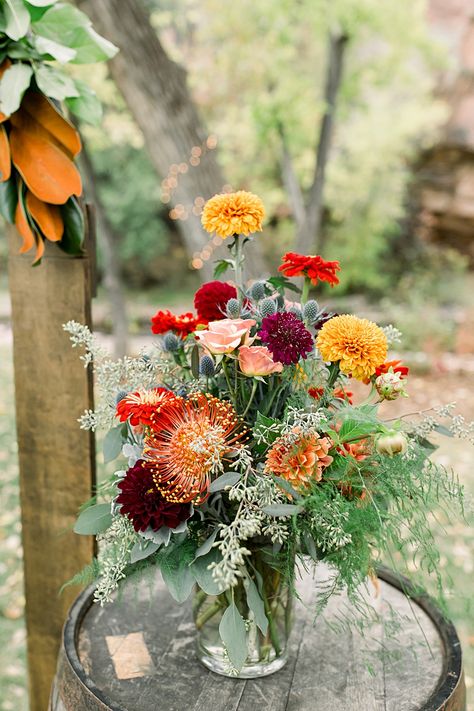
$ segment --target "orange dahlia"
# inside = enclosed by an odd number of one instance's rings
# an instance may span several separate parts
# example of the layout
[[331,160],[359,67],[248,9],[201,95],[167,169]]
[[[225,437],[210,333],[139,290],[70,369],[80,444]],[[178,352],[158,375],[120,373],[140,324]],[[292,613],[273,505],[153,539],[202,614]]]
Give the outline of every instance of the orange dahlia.
[[202,503],[207,497],[212,474],[218,474],[222,469],[222,462],[240,447],[239,440],[246,434],[232,405],[206,393],[198,392],[190,394],[187,399],[176,396],[167,401],[156,415],[152,425],[153,431],[146,436],[144,442],[144,459],[148,461],[153,473],[153,478],[157,488],[168,501],[180,503],[193,502],[197,504]]
[[334,460],[328,453],[332,445],[331,439],[325,437],[321,437],[316,433],[303,433],[296,427],[292,432],[278,438],[267,453],[264,471],[268,474],[272,473],[285,479],[297,490],[309,488],[310,482],[317,482],[321,480],[323,471]]
[[362,319],[352,315],[341,315],[333,318],[324,324],[317,337],[316,344],[325,362],[337,362],[342,372],[362,381],[374,374],[377,367],[383,363],[387,354],[387,341],[384,332],[374,323],[366,319]]
[[122,423],[128,419],[132,426],[144,425],[145,426],[150,426],[152,422],[152,418],[156,416],[164,402],[174,397],[173,393],[165,388],[158,387],[147,390],[141,390],[129,393],[119,401],[116,407],[116,414]]
[[223,239],[232,235],[242,234],[247,236],[262,229],[262,224],[265,214],[264,206],[260,198],[252,193],[244,191],[238,191],[234,193],[217,194],[205,203],[201,219],[202,225],[207,232],[216,234]]

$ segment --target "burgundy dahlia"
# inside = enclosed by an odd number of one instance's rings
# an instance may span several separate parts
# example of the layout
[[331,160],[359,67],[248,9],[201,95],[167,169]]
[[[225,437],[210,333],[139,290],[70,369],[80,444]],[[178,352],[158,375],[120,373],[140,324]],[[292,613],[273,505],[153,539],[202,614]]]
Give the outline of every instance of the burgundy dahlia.
[[237,297],[237,289],[229,283],[217,281],[212,281],[202,285],[195,294],[194,301],[195,308],[201,321],[205,321],[209,322],[219,320],[226,318],[226,306],[229,299]]
[[118,485],[121,492],[115,501],[121,505],[120,513],[130,519],[136,531],[144,531],[150,528],[154,531],[158,531],[163,526],[173,529],[190,517],[191,509],[189,504],[174,503],[166,500],[161,493],[157,490],[153,480],[152,471],[145,460],[138,460],[135,465],[128,470],[125,477]]
[[275,361],[281,362],[287,365],[296,364],[300,358],[306,358],[308,354],[313,350],[313,338],[311,334],[305,327],[301,321],[294,313],[286,312],[278,312],[263,319],[260,330],[258,334],[262,342],[268,347],[272,354]]

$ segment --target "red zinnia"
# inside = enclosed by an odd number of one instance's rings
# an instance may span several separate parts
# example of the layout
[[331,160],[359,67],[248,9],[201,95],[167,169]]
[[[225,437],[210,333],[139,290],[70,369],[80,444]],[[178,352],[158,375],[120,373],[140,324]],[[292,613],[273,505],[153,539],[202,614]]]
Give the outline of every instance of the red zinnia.
[[[352,399],[353,395],[352,391],[348,391],[341,387],[334,389],[333,394],[333,398],[344,400],[350,404],[354,404]],[[308,389],[308,393],[313,399],[319,400],[323,396],[324,392],[324,388],[320,387],[311,387]]]
[[194,306],[197,312],[199,318],[203,321],[210,322],[220,320],[226,317],[226,306],[228,301],[232,298],[237,298],[237,291],[235,287],[228,283],[215,280],[204,284],[196,291],[194,298]]
[[155,532],[164,526],[175,530],[181,523],[189,518],[191,514],[191,508],[189,504],[171,502],[164,498],[154,484],[152,471],[145,461],[139,459],[134,466],[128,470],[123,480],[118,483],[118,488],[121,492],[115,500],[121,506],[120,513],[130,519],[135,530],[143,532],[150,528]]
[[286,277],[296,277],[303,276],[309,278],[313,285],[317,285],[319,281],[324,281],[328,283],[332,286],[336,285],[340,282],[335,273],[341,269],[338,261],[325,261],[320,255],[312,256],[307,256],[289,252],[285,254],[282,259],[282,263],[279,268],[279,271],[283,272]]
[[377,377],[384,374],[388,373],[391,368],[394,373],[400,373],[400,376],[402,379],[408,376],[409,372],[409,368],[407,366],[401,365],[401,360],[391,360],[393,361],[388,361],[380,365],[376,368],[374,376]]
[[198,325],[201,321],[190,312],[177,316],[168,310],[163,310],[156,313],[151,320],[151,329],[154,334],[161,335],[171,331],[184,338],[195,331]]
[[163,403],[174,396],[172,392],[162,387],[158,387],[152,389],[132,392],[127,394],[123,399],[118,402],[116,409],[116,414],[122,423],[128,419],[131,425],[136,426],[140,425],[151,426],[152,422],[152,416],[156,414],[160,409]]

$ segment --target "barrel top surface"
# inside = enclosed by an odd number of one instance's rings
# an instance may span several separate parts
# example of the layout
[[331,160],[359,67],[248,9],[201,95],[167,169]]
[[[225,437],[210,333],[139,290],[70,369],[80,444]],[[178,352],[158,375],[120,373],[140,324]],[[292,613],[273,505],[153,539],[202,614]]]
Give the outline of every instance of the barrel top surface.
[[[454,629],[421,601],[408,600],[398,587],[395,578],[386,572],[381,574],[379,595],[371,585],[368,598],[384,620],[384,624],[377,623],[362,635],[353,629],[335,630],[343,606],[348,604],[347,599],[333,597],[322,616],[315,621],[311,603],[315,582],[306,575],[298,586],[303,602],[297,601],[288,663],[282,670],[268,677],[256,680],[243,680],[221,677],[205,669],[197,660],[194,649],[194,628],[189,601],[181,606],[174,602],[160,580],[144,581],[137,585],[127,584],[120,599],[102,608],[91,603],[91,593],[84,592],[73,607],[65,629],[65,651],[88,695],[98,701],[80,708],[123,711],[256,711],[339,711],[411,711],[445,709],[451,711],[462,707],[443,703],[460,680],[460,648]],[[400,629],[394,634],[387,629],[398,625]]]

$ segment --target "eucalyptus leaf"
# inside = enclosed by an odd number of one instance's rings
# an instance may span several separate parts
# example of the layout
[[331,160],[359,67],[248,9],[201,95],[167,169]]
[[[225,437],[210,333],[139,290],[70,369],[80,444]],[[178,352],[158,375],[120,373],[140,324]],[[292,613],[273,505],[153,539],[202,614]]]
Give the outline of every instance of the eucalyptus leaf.
[[304,508],[301,506],[290,504],[277,504],[263,507],[263,512],[268,515],[275,517],[285,517],[294,515],[300,513]]
[[218,477],[210,483],[209,492],[212,493],[223,490],[227,487],[231,487],[235,485],[240,479],[242,475],[241,472],[226,472]]
[[79,92],[72,78],[50,66],[44,64],[39,66],[35,70],[35,76],[39,89],[47,96],[62,102],[66,97],[75,97],[79,96]]
[[205,593],[209,595],[217,595],[224,591],[224,586],[217,583],[214,579],[212,574],[212,570],[209,570],[208,566],[213,563],[218,562],[223,559],[220,551],[216,548],[212,548],[206,555],[196,558],[192,563],[191,568],[196,581]]
[[40,54],[45,54],[49,55],[61,63],[66,63],[74,59],[77,53],[75,49],[67,47],[66,46],[48,38],[39,36],[35,36],[34,41],[35,47]]
[[160,544],[149,541],[138,541],[133,547],[130,554],[130,559],[132,564],[145,559],[154,554],[159,548]]
[[5,0],[4,8],[5,26],[5,33],[12,39],[16,41],[23,37],[27,34],[30,24],[30,15],[23,1],[24,0]]
[[105,436],[103,444],[103,448],[104,464],[112,461],[118,457],[122,450],[123,441],[122,430],[123,426],[119,424],[119,426],[112,428]]
[[264,635],[267,633],[268,625],[268,620],[265,613],[264,603],[254,582],[251,578],[245,578],[244,583],[246,591],[247,602],[250,609],[253,612],[256,624]]
[[183,544],[176,546],[168,553],[160,558],[160,568],[164,580],[172,597],[179,603],[184,602],[190,595],[194,585],[194,576],[189,564],[192,557],[192,552],[185,541]]
[[13,64],[4,73],[0,81],[0,109],[4,114],[8,116],[15,112],[19,107],[24,94],[30,84],[33,71],[30,65],[18,62]]
[[73,529],[75,533],[83,535],[94,535],[104,531],[112,524],[112,517],[110,504],[106,503],[92,505],[81,512],[75,524]]
[[88,85],[81,81],[76,79],[75,83],[80,96],[66,98],[65,102],[69,109],[73,113],[81,120],[94,125],[98,125],[102,118],[102,105],[96,94]]
[[222,617],[219,627],[219,634],[225,646],[229,659],[236,670],[240,672],[248,655],[247,642],[245,623],[233,601],[225,611]]
[[217,527],[213,532],[196,551],[195,555],[195,559],[199,557],[203,556],[209,553],[212,548],[217,536],[219,532],[219,530]]
[[301,496],[288,481],[282,478],[275,475],[272,475],[273,480],[282,488],[296,500],[301,500],[302,498]]
[[15,219],[15,215],[18,199],[17,187],[14,179],[12,177],[10,180],[0,183],[0,213],[8,223],[14,223]]

